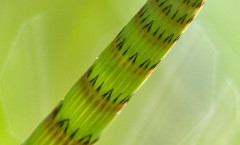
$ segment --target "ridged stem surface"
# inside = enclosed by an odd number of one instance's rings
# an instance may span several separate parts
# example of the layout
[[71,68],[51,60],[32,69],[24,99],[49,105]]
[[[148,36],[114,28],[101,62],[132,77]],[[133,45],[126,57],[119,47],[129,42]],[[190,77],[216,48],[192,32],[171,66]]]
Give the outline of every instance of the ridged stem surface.
[[108,47],[104,50],[98,58],[82,77],[78,80],[66,96],[52,112],[37,128],[24,144],[27,145],[87,145],[94,144],[98,139],[101,132],[119,113],[128,102],[135,92],[149,76],[163,58],[176,42],[197,14],[205,2],[204,0],[149,0],[124,28]]

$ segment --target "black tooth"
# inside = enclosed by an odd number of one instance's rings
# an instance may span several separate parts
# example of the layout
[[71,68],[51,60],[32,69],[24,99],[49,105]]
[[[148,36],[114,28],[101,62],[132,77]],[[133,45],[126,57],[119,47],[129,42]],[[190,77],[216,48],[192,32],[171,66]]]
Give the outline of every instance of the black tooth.
[[53,119],[56,117],[58,113],[61,109],[63,105],[62,100],[59,105],[53,110]]
[[119,33],[116,37],[117,38],[120,36],[125,28],[125,26]]
[[188,24],[192,22],[194,18],[193,17],[189,19],[186,23],[187,24]]
[[119,102],[119,104],[124,104],[124,103],[126,99],[125,97],[124,99]]
[[179,11],[179,8],[171,18],[172,19],[174,19]]
[[125,42],[126,38],[124,38],[117,46],[119,51],[122,49],[123,45]]
[[177,36],[178,37],[174,40],[173,44],[174,43],[179,40],[179,39],[181,35]]
[[99,74],[91,80],[90,79],[90,84],[91,82],[93,87],[94,86],[99,76]]
[[144,68],[145,69],[147,69],[150,64],[151,61],[150,60]]
[[140,18],[146,13],[147,9],[146,9],[139,15],[139,19]]
[[148,27],[147,33],[148,32],[152,29],[151,28],[153,23],[153,21],[150,22],[143,27],[143,29],[147,28]]
[[140,10],[138,13],[141,14],[145,8],[146,6],[146,2],[145,4]]
[[119,37],[118,38],[115,42],[117,42],[115,43],[119,42],[119,40],[123,37],[121,36]]
[[87,72],[87,77],[88,79],[91,74],[93,70],[94,66],[95,65],[91,66]]
[[193,3],[192,7],[194,7],[198,1],[199,0],[197,0]]
[[163,42],[164,43],[168,42],[169,43],[170,43],[174,35],[175,34],[172,34],[166,38]]
[[91,141],[86,141],[82,144],[84,145],[88,145],[90,142]]
[[99,139],[99,137],[92,142],[91,141],[91,145],[94,145]]
[[161,60],[155,64],[151,67],[150,68],[149,70],[151,70],[155,68],[156,68],[156,67],[161,61]]
[[187,16],[187,14],[183,15],[185,16],[180,17],[177,21],[178,24],[181,20],[181,24],[183,24]]
[[114,89],[112,89],[107,98],[108,101],[110,101],[113,90]]
[[163,35],[166,31],[166,29],[159,35],[158,40],[160,40],[161,39]]
[[166,15],[167,17],[170,12],[172,8],[172,4],[170,4],[170,5],[166,7],[162,10],[163,14],[166,10],[167,11]]
[[125,98],[118,103],[120,104],[124,104],[128,102],[134,94],[130,95],[129,95]]
[[153,21],[151,21],[151,23],[149,27],[148,28],[147,32],[150,32],[151,29],[153,24]]
[[153,36],[155,36],[159,30],[160,28],[159,26],[157,29],[153,34]]
[[189,4],[190,2],[190,0],[184,0],[183,3]]
[[165,1],[159,4],[158,7],[160,7],[169,0],[165,0]]
[[101,96],[103,96],[103,98],[107,97],[107,100],[110,100],[112,93],[114,89],[112,89]]
[[128,98],[124,103],[124,104],[129,102],[131,98]]
[[124,55],[127,53],[131,46],[129,46],[128,49],[125,50],[123,54]]
[[133,62],[131,63],[135,63],[138,56],[138,52],[133,55],[134,56],[129,57],[129,61],[131,61],[133,58]]
[[124,102],[124,104],[129,102],[132,97],[134,94],[131,95],[130,94]]
[[119,98],[123,93],[121,93],[117,96],[119,97],[116,97],[113,101],[114,103],[117,102],[117,101]]
[[144,18],[141,22],[142,23],[144,23],[146,20],[150,15],[150,14]]
[[196,8],[200,8],[201,7],[203,2],[201,1],[197,4]]
[[[147,66],[148,66],[151,61],[149,58],[148,60],[147,60],[141,64],[140,63],[139,68],[142,68],[146,63],[147,65]],[[146,69],[146,65],[145,68]],[[147,63],[148,63],[148,64],[147,64]]]
[[100,91],[104,83],[104,81],[96,90],[98,93]]
[[90,141],[92,137],[92,134],[88,135],[78,140],[79,144],[80,143],[86,139],[88,139],[83,143],[86,144],[84,143],[88,144]]
[[71,139],[73,139],[76,134],[79,130],[79,128],[77,128],[70,136]]
[[66,125],[66,126],[64,130],[66,132],[67,132],[69,125],[70,120],[69,119],[65,119],[63,120],[58,122],[57,124],[62,128],[65,123]]

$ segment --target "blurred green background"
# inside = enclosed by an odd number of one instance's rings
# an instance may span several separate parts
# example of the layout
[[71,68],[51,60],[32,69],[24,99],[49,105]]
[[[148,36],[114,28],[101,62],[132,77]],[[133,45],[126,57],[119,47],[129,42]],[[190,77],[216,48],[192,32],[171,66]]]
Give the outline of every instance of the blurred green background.
[[[240,98],[239,94],[240,84],[240,57],[239,40],[240,28],[239,9],[240,1],[236,0],[221,1],[217,0],[208,0],[203,9],[194,22],[141,89],[136,94],[124,110],[103,133],[97,145],[240,145]],[[58,103],[65,95],[78,78],[83,74],[101,52],[144,4],[146,0],[36,0],[0,0],[0,125],[0,145],[7,145],[21,144],[31,133],[41,121]]]

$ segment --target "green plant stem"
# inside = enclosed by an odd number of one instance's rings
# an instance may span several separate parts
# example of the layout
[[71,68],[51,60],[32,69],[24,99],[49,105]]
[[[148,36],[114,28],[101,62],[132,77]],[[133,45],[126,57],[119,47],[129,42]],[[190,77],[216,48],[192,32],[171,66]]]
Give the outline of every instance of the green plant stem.
[[128,102],[135,92],[149,76],[163,58],[176,42],[194,18],[204,4],[204,0],[149,0],[143,7],[103,52],[83,76],[79,79],[56,109],[42,122],[24,144],[27,145],[60,145],[64,144],[68,145],[85,145],[94,144],[98,139],[101,132],[119,113]]

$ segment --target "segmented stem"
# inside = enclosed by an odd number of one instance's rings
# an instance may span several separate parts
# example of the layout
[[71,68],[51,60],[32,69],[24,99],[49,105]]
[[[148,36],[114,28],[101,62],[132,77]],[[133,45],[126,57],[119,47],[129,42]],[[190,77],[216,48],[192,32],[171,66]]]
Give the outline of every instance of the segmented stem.
[[98,139],[101,132],[125,106],[139,87],[149,76],[159,63],[180,37],[199,11],[205,2],[204,0],[149,0],[113,41],[102,53],[94,63],[87,71],[77,82],[68,93],[65,98],[39,126],[24,144],[29,145],[87,145],[94,144]]

